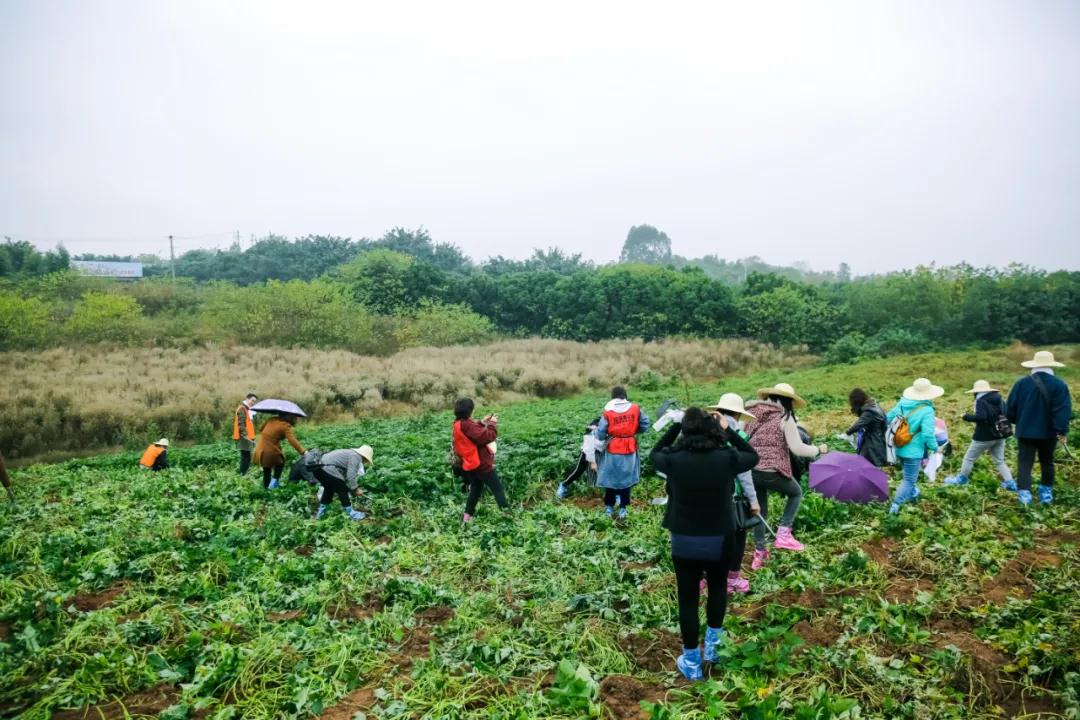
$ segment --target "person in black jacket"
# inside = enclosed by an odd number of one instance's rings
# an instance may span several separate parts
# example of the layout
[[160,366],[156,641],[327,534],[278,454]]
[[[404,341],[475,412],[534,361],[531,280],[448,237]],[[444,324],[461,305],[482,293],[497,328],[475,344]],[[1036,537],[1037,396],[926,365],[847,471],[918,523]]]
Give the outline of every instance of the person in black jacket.
[[1072,412],[1071,394],[1068,385],[1054,375],[1054,369],[1064,367],[1063,363],[1056,361],[1051,351],[1038,351],[1032,360],[1021,362],[1022,366],[1030,370],[1030,374],[1017,380],[1011,387],[1005,415],[1015,426],[1018,449],[1017,491],[1019,502],[1025,506],[1031,503],[1032,470],[1037,456],[1041,471],[1041,481],[1038,488],[1040,503],[1052,504],[1055,478],[1054,451],[1058,443],[1066,444]]
[[887,428],[886,416],[876,401],[860,388],[855,388],[849,394],[849,402],[852,413],[858,416],[858,420],[846,431],[846,435],[854,437],[858,453],[878,468],[888,464],[885,436]]
[[1004,459],[1004,453],[1007,437],[1003,437],[998,431],[998,420],[1005,415],[1005,406],[999,391],[991,387],[987,380],[977,380],[972,389],[966,392],[976,395],[973,411],[964,415],[962,420],[975,423],[973,439],[965,454],[959,475],[944,479],[946,485],[964,485],[968,483],[976,461],[982,454],[989,454],[1002,480],[1001,487],[1006,490],[1015,492],[1018,488]]
[[760,461],[757,452],[735,432],[729,432],[726,418],[719,413],[710,414],[699,408],[688,408],[671,426],[652,451],[651,458],[655,470],[665,474],[668,500],[662,525],[671,533],[672,559],[676,575],[680,625],[684,650],[675,663],[687,680],[701,679],[702,654],[698,646],[700,623],[698,612],[701,578],[705,576],[708,586],[704,661],[714,662],[723,632],[722,628],[727,601],[726,580],[729,561],[729,550],[736,528],[732,499],[737,475],[753,468]]

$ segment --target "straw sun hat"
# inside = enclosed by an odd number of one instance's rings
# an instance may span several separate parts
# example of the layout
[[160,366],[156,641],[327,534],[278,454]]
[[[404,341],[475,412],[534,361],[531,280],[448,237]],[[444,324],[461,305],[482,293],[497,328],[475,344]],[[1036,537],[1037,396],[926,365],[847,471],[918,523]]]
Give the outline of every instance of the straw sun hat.
[[770,396],[777,396],[789,398],[793,401],[794,407],[802,408],[806,406],[806,401],[796,394],[792,386],[787,383],[779,383],[770,388],[762,388],[757,391],[758,398],[766,398]]
[[367,460],[369,464],[373,464],[373,448],[369,445],[364,445],[354,450],[362,457]]
[[943,395],[945,391],[942,387],[934,385],[926,378],[919,378],[914,381],[913,385],[904,390],[903,397],[910,400],[931,400],[939,397]]
[[1026,368],[1058,368],[1065,367],[1065,365],[1055,360],[1052,352],[1048,351],[1038,351],[1032,360],[1022,362],[1021,365]]
[[974,394],[990,392],[998,392],[998,389],[992,388],[989,382],[985,380],[977,380],[974,384],[971,390],[966,391],[967,393]]
[[752,415],[745,410],[744,402],[741,396],[736,393],[724,393],[716,404],[708,407],[715,410],[725,410],[734,413],[745,420],[749,420],[754,419]]

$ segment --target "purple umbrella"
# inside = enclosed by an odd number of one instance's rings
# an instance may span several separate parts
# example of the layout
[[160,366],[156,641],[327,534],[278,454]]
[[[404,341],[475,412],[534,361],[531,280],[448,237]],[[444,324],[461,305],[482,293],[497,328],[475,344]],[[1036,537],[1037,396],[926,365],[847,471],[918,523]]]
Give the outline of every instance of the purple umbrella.
[[295,415],[301,417],[306,417],[306,414],[301,410],[299,406],[290,401],[278,399],[267,399],[257,402],[251,409],[256,412],[285,413]]
[[810,487],[827,497],[843,502],[867,503],[873,501],[886,501],[889,497],[888,477],[885,472],[876,467],[863,457],[849,453],[831,452],[810,465]]

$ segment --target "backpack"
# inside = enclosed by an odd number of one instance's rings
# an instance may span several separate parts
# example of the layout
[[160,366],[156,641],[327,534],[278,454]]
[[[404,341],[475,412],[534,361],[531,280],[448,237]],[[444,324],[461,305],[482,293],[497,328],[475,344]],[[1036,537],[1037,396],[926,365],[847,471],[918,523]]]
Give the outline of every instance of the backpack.
[[1011,437],[1014,432],[1013,426],[1004,413],[997,416],[992,428],[992,432],[995,438],[1004,439]]
[[886,435],[887,444],[895,448],[904,447],[912,441],[913,437],[908,419],[902,412],[894,418],[889,424]]

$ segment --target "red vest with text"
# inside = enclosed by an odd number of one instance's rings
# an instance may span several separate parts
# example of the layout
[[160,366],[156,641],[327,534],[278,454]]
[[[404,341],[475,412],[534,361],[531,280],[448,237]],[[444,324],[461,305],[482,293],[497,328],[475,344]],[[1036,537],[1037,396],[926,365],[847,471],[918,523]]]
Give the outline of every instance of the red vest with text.
[[462,469],[465,471],[471,471],[477,469],[480,465],[479,451],[476,444],[465,435],[461,428],[461,421],[459,420],[454,422],[453,429],[453,445],[455,453],[462,459]]
[[636,404],[632,404],[627,411],[620,413],[608,409],[603,414],[608,422],[607,433],[610,437],[606,451],[613,454],[622,455],[629,455],[637,452],[636,436],[640,422],[640,409]]

